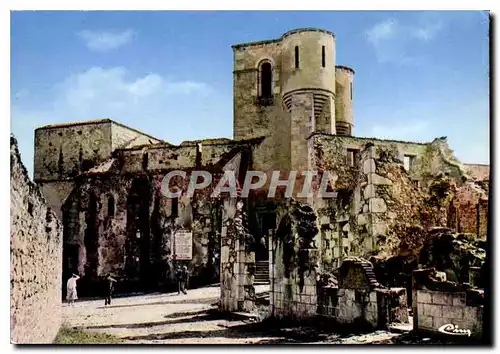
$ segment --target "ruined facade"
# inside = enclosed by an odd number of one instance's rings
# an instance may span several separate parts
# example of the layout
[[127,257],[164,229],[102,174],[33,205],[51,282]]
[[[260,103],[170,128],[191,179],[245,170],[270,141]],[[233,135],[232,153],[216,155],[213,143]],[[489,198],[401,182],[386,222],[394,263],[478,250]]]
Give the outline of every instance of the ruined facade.
[[11,299],[10,307],[11,319],[11,342],[17,344],[51,344],[57,334],[61,323],[61,310],[60,306],[61,292],[62,258],[62,226],[53,211],[48,207],[39,187],[29,179],[27,171],[22,163],[15,138],[11,136],[10,146],[11,182],[11,207],[10,211],[11,227],[10,247],[11,251],[10,285]]
[[[396,141],[354,136],[353,86],[355,70],[335,63],[335,35],[319,28],[288,31],[278,39],[233,45],[234,61],[234,139],[209,139],[173,145],[110,120],[41,127],[35,131],[35,179],[64,224],[64,276],[76,271],[82,275],[81,285],[110,273],[148,287],[171,283],[174,264],[187,264],[197,283],[221,279],[221,303],[224,310],[250,309],[252,305],[255,263],[268,261],[272,306],[276,313],[309,316],[318,312],[318,280],[322,275],[337,271],[345,259],[354,256],[368,258],[406,254],[422,243],[421,231],[433,226],[451,227],[486,238],[488,201],[487,167],[467,166],[456,160],[444,137],[428,143]],[[208,171],[218,178],[228,169],[236,172],[240,186],[244,183],[246,171],[255,170],[267,173],[267,183],[246,198],[224,194],[219,198],[211,198],[209,192],[198,191],[193,198],[167,198],[162,194],[161,181],[170,171]],[[295,199],[285,198],[281,188],[274,197],[267,197],[272,171],[279,171],[282,180],[297,172],[294,192],[302,190],[305,180],[302,171],[316,171],[312,185],[317,187],[323,175],[329,175],[327,188],[336,198],[314,195]],[[172,253],[175,234],[179,229],[192,233],[192,257],[178,261]],[[188,182],[174,179],[174,184],[185,191]]]

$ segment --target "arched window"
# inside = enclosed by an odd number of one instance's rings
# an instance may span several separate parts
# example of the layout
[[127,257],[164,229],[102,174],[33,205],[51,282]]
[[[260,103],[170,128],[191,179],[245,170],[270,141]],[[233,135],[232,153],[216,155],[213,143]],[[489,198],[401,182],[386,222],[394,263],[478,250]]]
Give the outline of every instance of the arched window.
[[272,68],[271,64],[272,63],[266,62],[261,65],[260,70],[260,96],[263,98],[268,98],[272,97]]

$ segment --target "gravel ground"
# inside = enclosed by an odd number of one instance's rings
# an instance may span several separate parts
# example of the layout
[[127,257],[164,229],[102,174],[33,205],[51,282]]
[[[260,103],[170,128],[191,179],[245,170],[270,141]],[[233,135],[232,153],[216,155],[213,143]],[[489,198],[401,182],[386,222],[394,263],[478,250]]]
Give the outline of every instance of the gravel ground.
[[[240,314],[223,315],[217,312],[217,303],[220,293],[219,286],[189,290],[187,295],[174,293],[166,294],[155,294],[118,298],[112,300],[112,305],[105,307],[103,300],[78,301],[73,308],[63,304],[63,318],[66,326],[83,330],[110,334],[119,338],[128,344],[274,344],[297,343],[320,344],[384,344],[397,343],[402,334],[385,331],[378,331],[362,334],[337,334],[333,328],[305,325],[280,325],[257,321],[253,318]],[[257,297],[269,291],[269,285],[257,285],[256,290]],[[268,307],[264,305],[257,311],[263,315]],[[407,340],[403,344],[413,344],[419,340]]]
[[[190,290],[187,295],[174,293],[136,296],[113,299],[111,306],[104,307],[104,300],[79,301],[73,307],[63,304],[63,320],[67,326],[83,330],[107,333],[119,337],[128,343],[147,344],[234,344],[258,343],[264,340],[268,341],[270,338],[257,336],[249,338],[243,333],[233,333],[232,328],[246,326],[251,320],[242,316],[229,319],[223,318],[215,311],[220,292],[219,286]],[[256,286],[256,293],[261,294],[270,290],[268,285]],[[271,338],[277,340],[282,338]]]

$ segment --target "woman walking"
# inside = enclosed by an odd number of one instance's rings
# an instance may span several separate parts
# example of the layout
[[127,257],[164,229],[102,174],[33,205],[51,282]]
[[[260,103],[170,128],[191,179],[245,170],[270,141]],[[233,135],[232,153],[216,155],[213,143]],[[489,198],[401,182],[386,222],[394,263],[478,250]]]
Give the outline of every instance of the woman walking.
[[81,278],[76,274],[72,274],[72,276],[67,282],[67,299],[69,303],[70,306],[73,306],[75,301],[78,297],[77,296],[77,280]]

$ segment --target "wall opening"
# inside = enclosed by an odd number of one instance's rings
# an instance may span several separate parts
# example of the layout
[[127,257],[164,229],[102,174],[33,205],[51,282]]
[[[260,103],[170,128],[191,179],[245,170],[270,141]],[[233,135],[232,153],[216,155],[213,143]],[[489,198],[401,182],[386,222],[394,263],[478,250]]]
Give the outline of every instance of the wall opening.
[[322,46],[322,67],[326,67],[325,49],[325,46]]
[[149,155],[150,154],[147,153],[143,154],[142,159],[142,166],[143,170],[147,170],[148,169],[148,165]]
[[353,96],[353,92],[352,81],[350,84],[350,99],[352,102]]
[[98,207],[99,205],[97,196],[92,192],[89,197],[89,199],[86,216],[86,226],[84,238],[84,246],[85,244],[87,262],[85,265],[85,274],[88,278],[93,279],[97,278],[98,258],[99,239],[98,228],[98,213],[99,215]]
[[171,198],[171,216],[174,217],[178,217],[178,198]]
[[360,154],[358,149],[347,149],[347,159],[346,161],[347,165],[353,167],[358,165]]
[[266,62],[261,65],[260,72],[260,94],[261,98],[268,98],[272,97],[272,68],[271,64],[272,63]]
[[413,170],[415,161],[415,156],[413,155],[404,155],[404,166],[405,170],[410,172]]
[[115,200],[113,196],[112,195],[108,197],[108,217],[114,217],[115,213]]
[[295,68],[299,68],[299,47],[297,46],[295,46]]

